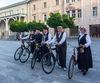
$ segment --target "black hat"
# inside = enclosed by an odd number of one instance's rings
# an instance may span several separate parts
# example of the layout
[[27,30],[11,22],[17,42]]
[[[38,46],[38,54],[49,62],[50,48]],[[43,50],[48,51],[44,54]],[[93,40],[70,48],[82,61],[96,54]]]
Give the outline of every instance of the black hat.
[[30,31],[33,31],[33,29],[30,29]]
[[48,31],[48,28],[47,27],[43,27],[43,29],[47,29]]
[[36,30],[40,30],[39,31],[41,30],[37,28]]

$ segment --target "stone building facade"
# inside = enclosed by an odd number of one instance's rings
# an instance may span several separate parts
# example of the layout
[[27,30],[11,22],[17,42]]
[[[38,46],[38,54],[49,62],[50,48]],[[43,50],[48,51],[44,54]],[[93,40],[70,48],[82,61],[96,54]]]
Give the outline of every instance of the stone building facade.
[[[79,29],[82,25],[83,26],[87,29],[87,34],[88,34],[92,37],[99,37],[100,35],[100,0],[25,0],[27,1],[20,2],[6,7],[0,8],[0,37],[3,37],[1,36],[6,35],[11,34],[9,30],[9,23],[10,23],[14,20],[20,20],[20,18],[24,19],[24,21],[29,22],[34,20],[36,21],[40,21],[45,23],[46,25],[46,21],[49,17],[50,12],[54,12],[54,13],[58,12],[62,14],[67,14],[69,18],[73,16],[75,20],[75,24]],[[73,36],[70,34],[73,34],[75,30],[66,29],[65,31],[67,32],[67,36]],[[53,35],[54,35],[54,30],[53,28],[49,28],[49,32]],[[75,32],[78,33],[78,30]],[[6,37],[8,36],[4,36]]]

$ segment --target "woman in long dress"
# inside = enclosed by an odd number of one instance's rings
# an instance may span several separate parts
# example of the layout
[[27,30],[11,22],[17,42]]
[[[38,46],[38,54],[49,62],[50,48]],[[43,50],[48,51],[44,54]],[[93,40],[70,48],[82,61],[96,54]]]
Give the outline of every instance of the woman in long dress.
[[[78,38],[78,44],[83,46],[82,47],[82,48],[79,49],[78,58],[78,68],[82,70],[83,74],[83,75],[87,75],[86,74],[88,70],[88,69],[93,67],[92,59],[92,55],[90,46],[91,44],[91,40],[90,36],[86,34],[86,29],[83,27],[80,28],[81,34]],[[83,49],[83,53],[82,51]]]

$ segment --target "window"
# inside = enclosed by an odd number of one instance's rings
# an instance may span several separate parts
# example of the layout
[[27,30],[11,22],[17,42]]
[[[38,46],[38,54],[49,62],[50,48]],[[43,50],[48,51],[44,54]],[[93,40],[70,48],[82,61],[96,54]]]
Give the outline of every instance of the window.
[[9,14],[10,15],[12,15],[10,11]]
[[72,17],[75,17],[75,10],[73,10],[72,13]]
[[59,10],[55,11],[53,12],[55,13],[59,13]]
[[59,5],[59,0],[56,0],[56,5]]
[[19,12],[19,10],[17,10],[17,15]]
[[36,8],[34,4],[33,6],[33,10],[37,9]]
[[79,19],[82,15],[81,14],[81,10],[82,9],[78,10],[78,17]]
[[6,17],[6,12],[5,15]]
[[66,3],[69,3],[69,0],[66,0]]
[[12,16],[13,14],[13,9],[12,11]]
[[44,14],[44,22],[48,21],[47,20],[47,16],[48,15]]
[[44,8],[46,8],[46,2],[44,2]]
[[70,11],[67,11],[68,19],[70,16]]
[[76,1],[80,1],[82,0],[78,0]]
[[24,9],[23,10],[22,8],[21,13],[24,13]]
[[36,20],[36,16],[34,14],[33,19],[35,22]]
[[72,2],[75,2],[75,0],[72,0]]
[[97,7],[93,7],[93,16],[97,16]]

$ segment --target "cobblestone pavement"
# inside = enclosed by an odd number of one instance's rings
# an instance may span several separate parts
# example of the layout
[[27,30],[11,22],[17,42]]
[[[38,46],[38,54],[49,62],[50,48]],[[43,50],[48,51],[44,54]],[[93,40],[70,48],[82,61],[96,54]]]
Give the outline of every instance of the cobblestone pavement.
[[[29,58],[29,59],[26,63],[22,63],[19,61],[15,61],[14,58],[14,53],[17,48],[21,45],[21,42],[19,41],[14,41],[0,40],[0,83],[100,83],[100,53],[99,55],[100,49],[100,39],[95,39],[97,38],[93,39],[92,40],[92,45],[91,45],[93,57],[93,61],[94,67],[91,69],[89,71],[86,76],[83,76],[81,72],[79,71],[81,70],[78,70],[77,66],[75,67],[74,72],[73,78],[70,81],[68,78],[68,71],[63,71],[63,69],[59,69],[58,66],[59,65],[56,65],[54,71],[50,74],[48,74],[44,73],[41,67],[41,64],[40,63],[36,63],[36,65],[34,69],[32,71],[31,66],[31,58]],[[71,58],[72,52],[72,48],[69,46],[68,45],[67,52],[67,65],[68,67],[70,56]],[[77,40],[75,39],[70,39],[67,41],[73,45],[76,45],[77,47]]]

